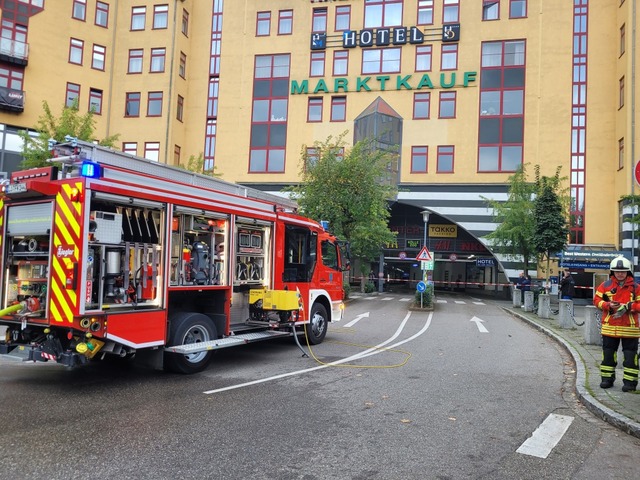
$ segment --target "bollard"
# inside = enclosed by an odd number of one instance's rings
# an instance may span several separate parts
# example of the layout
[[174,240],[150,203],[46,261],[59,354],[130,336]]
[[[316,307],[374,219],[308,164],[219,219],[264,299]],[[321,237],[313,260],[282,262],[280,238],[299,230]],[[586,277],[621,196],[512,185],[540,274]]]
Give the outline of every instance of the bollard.
[[540,318],[549,319],[551,314],[550,303],[550,294],[540,294],[538,298],[538,309],[537,313]]
[[602,312],[594,306],[585,306],[585,316],[584,335],[585,343],[591,345],[602,345],[602,338],[600,330],[600,324]]
[[559,313],[558,318],[560,328],[573,328],[573,300],[561,299],[559,302]]
[[534,296],[534,292],[530,291],[525,291],[524,294],[524,311],[528,312],[532,312],[533,310]]
[[513,307],[516,308],[520,308],[522,305],[522,293],[520,289],[514,288],[513,291],[513,297],[512,295],[513,301]]

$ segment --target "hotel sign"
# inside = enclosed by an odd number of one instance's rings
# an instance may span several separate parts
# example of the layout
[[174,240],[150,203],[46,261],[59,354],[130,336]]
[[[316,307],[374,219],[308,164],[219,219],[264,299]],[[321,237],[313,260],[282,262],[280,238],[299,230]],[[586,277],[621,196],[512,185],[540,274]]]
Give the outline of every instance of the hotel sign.
[[366,29],[357,31],[350,30],[342,32],[341,44],[339,35],[328,37],[325,33],[311,33],[310,50],[322,50],[333,47],[350,48],[384,47],[391,45],[419,44],[439,38],[443,42],[458,42],[460,38],[460,24],[448,24],[438,28],[434,28],[424,31],[415,26],[409,27],[402,26],[390,28]]

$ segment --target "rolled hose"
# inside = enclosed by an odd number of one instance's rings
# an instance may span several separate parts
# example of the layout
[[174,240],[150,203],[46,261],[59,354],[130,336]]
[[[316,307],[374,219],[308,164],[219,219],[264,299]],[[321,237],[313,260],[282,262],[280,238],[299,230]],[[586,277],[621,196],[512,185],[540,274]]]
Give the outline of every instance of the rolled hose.
[[18,303],[5,308],[5,309],[0,310],[0,316],[4,316],[21,310],[26,307],[22,303]]

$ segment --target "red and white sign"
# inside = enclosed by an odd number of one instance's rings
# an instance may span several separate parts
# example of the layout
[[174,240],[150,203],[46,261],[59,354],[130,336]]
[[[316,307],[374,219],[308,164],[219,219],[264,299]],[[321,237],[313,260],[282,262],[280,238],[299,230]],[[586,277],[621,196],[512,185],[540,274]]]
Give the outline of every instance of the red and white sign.
[[432,254],[431,253],[425,245],[422,249],[416,258],[416,260],[421,261],[426,261],[433,260]]
[[635,169],[635,178],[637,183],[640,184],[640,162],[639,160],[636,164]]
[[457,255],[455,253],[451,253],[449,256],[449,260],[453,262],[455,262],[457,259]]

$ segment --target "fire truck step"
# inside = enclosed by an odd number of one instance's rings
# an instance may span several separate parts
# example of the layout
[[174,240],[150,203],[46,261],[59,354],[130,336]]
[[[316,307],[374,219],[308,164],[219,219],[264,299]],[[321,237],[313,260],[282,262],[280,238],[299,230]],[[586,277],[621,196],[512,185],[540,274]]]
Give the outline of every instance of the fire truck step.
[[279,337],[291,336],[292,332],[286,332],[270,330],[268,331],[241,334],[205,342],[200,342],[189,344],[164,347],[166,351],[185,355],[204,351],[220,349]]

